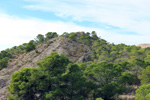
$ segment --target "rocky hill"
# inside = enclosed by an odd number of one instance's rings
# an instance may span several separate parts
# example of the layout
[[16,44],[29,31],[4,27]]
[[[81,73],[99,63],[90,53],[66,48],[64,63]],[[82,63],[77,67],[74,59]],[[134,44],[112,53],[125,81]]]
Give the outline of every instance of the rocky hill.
[[[67,56],[72,62],[77,64],[84,73],[88,81],[92,81],[93,86],[97,86],[96,91],[100,94],[94,95],[91,93],[90,95],[97,97],[101,97],[105,100],[115,99],[120,100],[134,100],[135,98],[136,91],[141,84],[140,81],[141,81],[140,77],[143,70],[149,66],[150,66],[150,48],[145,48],[150,46],[149,44],[141,44],[137,46],[133,45],[129,46],[124,44],[112,44],[101,38],[97,36],[95,31],[91,32],[93,33],[77,32],[67,33],[65,32],[59,36],[54,32],[49,32],[44,36],[40,34],[37,36],[35,40],[31,40],[29,43],[25,43],[19,46],[4,50],[4,51],[0,52],[0,100],[7,100],[9,94],[7,91],[7,87],[9,84],[11,79],[11,75],[25,67],[37,67],[37,62],[43,60],[47,56],[48,56],[53,52],[58,52],[58,54],[63,54]],[[108,86],[112,86],[112,88],[105,88]],[[81,62],[75,63],[78,61],[83,61]],[[104,85],[98,85],[102,83]],[[7,61],[8,63],[4,62]]]
[[49,55],[50,55],[51,52],[55,52],[56,51],[60,54],[65,54],[72,62],[81,61],[85,61],[89,59],[90,59],[89,52],[91,48],[88,46],[83,44],[83,43],[75,41],[73,41],[64,37],[57,37],[52,39],[37,46],[36,49],[28,53],[21,54],[17,56],[13,57],[14,58],[10,60],[7,67],[0,70],[0,100],[7,100],[8,93],[7,92],[7,87],[10,81],[10,76],[15,72],[25,67],[37,67],[36,62],[40,61],[45,57]]

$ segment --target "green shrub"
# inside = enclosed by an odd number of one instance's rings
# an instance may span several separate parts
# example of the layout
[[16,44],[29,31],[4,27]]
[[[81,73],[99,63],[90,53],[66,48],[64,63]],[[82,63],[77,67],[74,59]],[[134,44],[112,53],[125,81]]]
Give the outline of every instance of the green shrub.
[[10,58],[6,57],[0,60],[0,70],[5,67],[7,67],[7,66],[9,59]]

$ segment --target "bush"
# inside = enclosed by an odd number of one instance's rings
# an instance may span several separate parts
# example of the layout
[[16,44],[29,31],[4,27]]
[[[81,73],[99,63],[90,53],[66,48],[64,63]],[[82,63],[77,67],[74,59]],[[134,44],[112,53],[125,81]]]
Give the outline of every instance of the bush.
[[75,33],[70,33],[69,35],[69,39],[73,40],[74,42],[76,40],[77,34]]
[[131,85],[134,81],[134,78],[135,76],[128,72],[123,72],[121,75],[120,79],[121,83],[126,83]]
[[28,52],[34,50],[36,46],[35,45],[34,41],[32,39],[25,47],[26,52]]
[[4,67],[8,67],[7,66],[9,59],[10,58],[6,57],[0,60],[0,70],[4,68]]

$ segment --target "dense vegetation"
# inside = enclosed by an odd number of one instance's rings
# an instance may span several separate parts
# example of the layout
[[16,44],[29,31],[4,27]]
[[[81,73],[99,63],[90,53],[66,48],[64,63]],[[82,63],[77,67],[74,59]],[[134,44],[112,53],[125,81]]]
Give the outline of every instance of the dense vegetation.
[[[74,33],[75,32],[69,33],[65,32],[59,37],[64,37],[77,42],[82,43],[91,47],[90,55],[90,59],[83,62],[77,62],[74,64],[70,61],[69,61],[67,57],[63,55],[58,55],[57,53],[53,53],[42,61],[37,63],[38,68],[25,68],[12,75],[12,80],[7,90],[13,95],[9,97],[9,100],[41,100],[39,99],[46,100],[87,100],[85,99],[96,100],[94,99],[101,100],[101,99],[108,100],[115,99],[121,94],[131,92],[134,90],[134,86],[140,86],[136,93],[136,100],[150,99],[149,92],[150,94],[150,52],[150,48],[141,49],[143,48],[132,45],[134,46],[129,46],[124,44],[120,44],[116,45],[112,43],[109,43],[105,40],[97,36],[95,31],[88,33],[80,32]],[[12,49],[8,49],[0,53],[0,62],[3,66],[0,68],[6,67],[8,60],[17,54],[29,52],[30,51],[36,49],[36,46],[50,39],[58,36],[58,34],[54,32],[49,32],[44,36],[39,34],[36,39],[24,44],[17,47],[13,47]]]

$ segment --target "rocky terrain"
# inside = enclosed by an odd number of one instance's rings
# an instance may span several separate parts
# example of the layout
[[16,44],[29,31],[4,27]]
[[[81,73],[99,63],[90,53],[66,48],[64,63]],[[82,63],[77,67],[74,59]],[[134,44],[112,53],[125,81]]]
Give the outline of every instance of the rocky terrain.
[[145,48],[150,47],[150,44],[139,44],[138,46],[142,47],[140,48]]
[[41,60],[45,57],[49,55],[50,55],[51,52],[55,52],[56,51],[60,54],[65,54],[72,62],[79,61],[85,61],[90,59],[89,50],[90,52],[90,47],[86,45],[84,45],[80,42],[76,42],[63,37],[57,37],[52,39],[37,46],[36,49],[28,53],[26,53],[16,56],[13,57],[8,64],[9,65],[1,70],[0,71],[0,100],[7,100],[7,98],[9,94],[7,92],[7,86],[9,85],[11,74],[12,74],[17,71],[25,67],[37,67],[36,62],[40,61]]

